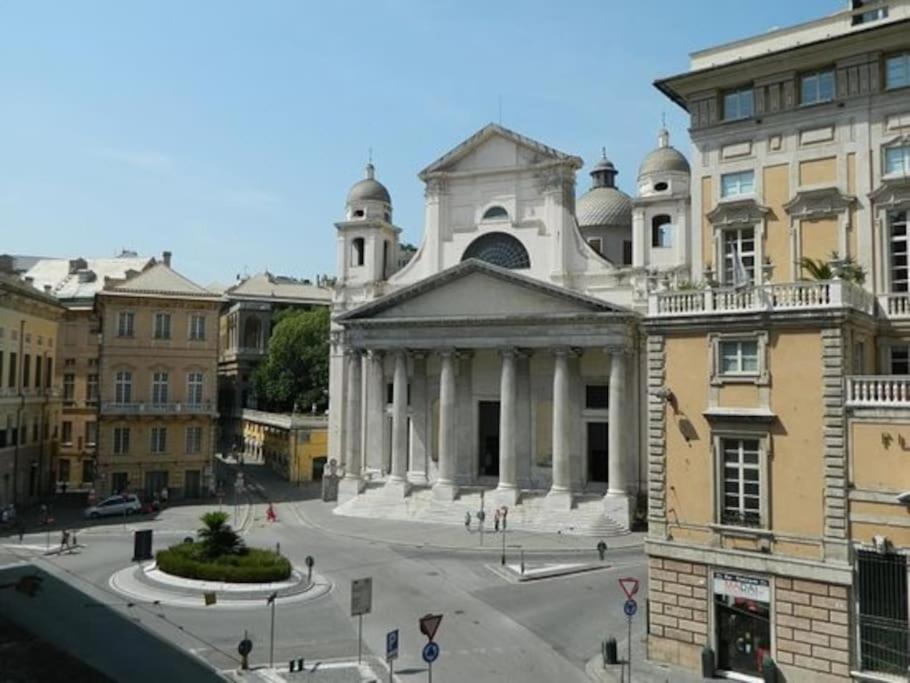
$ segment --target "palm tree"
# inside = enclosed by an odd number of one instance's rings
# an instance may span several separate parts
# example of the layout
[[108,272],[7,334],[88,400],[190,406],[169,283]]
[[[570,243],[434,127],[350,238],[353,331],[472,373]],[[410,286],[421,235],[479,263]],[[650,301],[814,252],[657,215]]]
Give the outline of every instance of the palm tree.
[[202,515],[201,520],[205,526],[198,531],[204,553],[210,558],[214,558],[226,555],[233,555],[242,554],[245,550],[244,542],[237,533],[227,524],[228,514],[224,512],[210,512]]
[[[806,257],[801,258],[799,263],[803,270],[814,280],[831,280],[838,276],[842,280],[848,281],[860,285],[864,283],[866,274],[862,266],[858,265],[852,255],[840,260],[837,252],[832,252],[831,257],[828,261]],[[839,267],[832,266],[833,263],[839,263]]]

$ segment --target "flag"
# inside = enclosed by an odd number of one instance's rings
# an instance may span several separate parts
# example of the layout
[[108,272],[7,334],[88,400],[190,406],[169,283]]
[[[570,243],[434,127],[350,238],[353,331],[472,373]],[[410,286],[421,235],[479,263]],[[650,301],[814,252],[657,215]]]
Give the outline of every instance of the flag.
[[743,262],[741,252],[738,245],[733,245],[733,284],[736,289],[748,286],[750,283],[750,278]]

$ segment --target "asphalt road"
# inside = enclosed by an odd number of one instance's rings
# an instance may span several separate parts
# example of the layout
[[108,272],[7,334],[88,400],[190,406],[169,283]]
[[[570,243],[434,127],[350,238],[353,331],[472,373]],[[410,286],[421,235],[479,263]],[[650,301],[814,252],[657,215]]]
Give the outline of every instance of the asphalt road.
[[[400,657],[394,668],[400,681],[425,681],[427,671],[419,653],[426,640],[418,631],[418,617],[429,612],[445,615],[436,638],[442,653],[432,668],[435,681],[585,681],[584,662],[599,652],[601,639],[612,634],[625,652],[626,619],[622,612],[623,596],[616,580],[623,575],[646,577],[644,555],[637,549],[608,552],[606,569],[520,584],[507,582],[488,567],[499,559],[491,554],[400,546],[351,538],[308,526],[296,509],[325,504],[315,501],[279,503],[279,524],[266,523],[264,503],[253,505],[253,521],[246,534],[247,544],[274,547],[277,542],[296,566],[303,567],[306,555],[315,556],[317,572],[334,584],[329,594],[311,601],[277,606],[276,617],[275,658],[278,663],[299,657],[314,660],[357,656],[357,619],[350,617],[350,580],[368,576],[373,578],[373,611],[363,619],[364,651],[383,656],[386,631],[400,628]],[[238,667],[236,646],[246,631],[254,642],[253,663],[268,662],[270,613],[266,605],[242,609],[194,609],[142,605],[126,606],[126,600],[109,589],[109,575],[130,564],[133,534],[120,523],[108,522],[81,533],[79,541],[88,545],[82,552],[50,559],[55,565],[68,571],[75,585],[95,593],[103,593],[113,608],[125,610],[152,629],[222,669]],[[175,506],[161,513],[154,523],[156,548],[178,541],[197,525],[198,517],[213,506]],[[633,622],[633,644],[638,648],[645,618],[642,612]],[[43,535],[26,536],[25,544],[44,543]],[[560,561],[568,558],[554,555],[534,559]],[[16,539],[2,538],[0,544],[14,543]]]

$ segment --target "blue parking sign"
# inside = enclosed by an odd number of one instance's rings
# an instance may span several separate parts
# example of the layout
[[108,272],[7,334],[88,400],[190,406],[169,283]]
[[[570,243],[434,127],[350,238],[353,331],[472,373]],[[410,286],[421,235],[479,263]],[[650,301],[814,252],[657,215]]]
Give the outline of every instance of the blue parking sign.
[[387,633],[386,640],[386,659],[389,660],[397,659],[399,651],[399,630],[395,629]]

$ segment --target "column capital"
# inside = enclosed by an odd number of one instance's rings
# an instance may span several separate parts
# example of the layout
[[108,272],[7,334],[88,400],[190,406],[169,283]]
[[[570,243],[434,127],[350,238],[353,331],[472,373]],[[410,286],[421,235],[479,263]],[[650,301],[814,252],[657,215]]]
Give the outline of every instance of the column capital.
[[351,358],[358,357],[362,357],[364,354],[364,350],[359,348],[353,348],[349,347],[344,349],[344,355]]
[[371,359],[378,360],[382,359],[386,352],[383,348],[371,348],[366,350],[366,355]]
[[580,355],[580,350],[576,348],[572,347],[555,347],[550,350],[554,356],[561,357],[572,357]]
[[473,355],[472,350],[458,349],[454,347],[442,347],[444,348],[434,349],[434,352],[441,357],[450,357],[456,360],[469,357]]
[[628,357],[634,355],[634,351],[629,345],[623,344],[612,344],[603,348],[604,352],[612,356],[620,355]]

